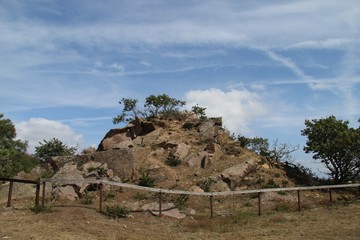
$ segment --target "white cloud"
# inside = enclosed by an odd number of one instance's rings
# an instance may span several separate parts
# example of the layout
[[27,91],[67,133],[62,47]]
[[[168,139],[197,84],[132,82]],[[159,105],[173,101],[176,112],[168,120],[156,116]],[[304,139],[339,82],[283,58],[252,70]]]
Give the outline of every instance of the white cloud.
[[267,112],[267,108],[260,97],[260,96],[253,92],[251,92],[245,89],[237,90],[234,89],[226,92],[219,89],[212,88],[205,90],[192,90],[187,93],[186,96],[187,103],[189,107],[193,106],[197,104],[202,107],[206,107],[206,112],[209,117],[215,117],[222,116],[224,124],[230,131],[244,134],[248,134],[251,130],[249,126],[251,122],[257,118],[266,114]]
[[43,142],[43,140],[49,140],[53,138],[57,138],[58,139],[68,146],[78,146],[82,144],[83,140],[82,135],[77,133],[69,126],[56,121],[46,119],[42,118],[31,118],[27,121],[24,121],[16,124],[17,138],[28,141],[29,147],[28,151],[33,154],[36,146],[39,146],[39,142]]

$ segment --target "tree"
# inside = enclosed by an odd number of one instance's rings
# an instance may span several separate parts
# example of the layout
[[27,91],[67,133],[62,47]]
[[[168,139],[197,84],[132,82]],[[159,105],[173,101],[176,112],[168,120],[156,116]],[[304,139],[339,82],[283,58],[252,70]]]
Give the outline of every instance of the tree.
[[59,139],[54,138],[48,141],[43,139],[43,143],[39,142],[40,146],[35,147],[35,155],[43,161],[48,162],[52,157],[59,156],[74,155],[77,149],[76,147],[69,147],[61,142]]
[[151,95],[146,98],[144,107],[149,111],[151,117],[161,117],[168,118],[172,116],[176,113],[179,112],[179,108],[184,106],[187,102],[173,98],[172,98],[166,94],[156,95]]
[[201,107],[197,104],[196,105],[192,107],[192,112],[202,121],[206,120],[207,119],[206,112],[205,113],[206,109],[207,108]]
[[133,98],[122,98],[118,103],[124,105],[122,112],[117,116],[113,118],[113,123],[116,124],[122,122],[129,122],[139,117],[145,117],[143,118],[152,117],[160,117],[167,118],[175,116],[179,112],[179,108],[185,106],[185,101],[183,101],[169,97],[166,93],[161,95],[151,95],[146,98],[144,106],[144,109],[139,109],[137,103],[138,105],[138,100]]
[[259,137],[249,138],[242,136],[238,135],[238,142],[239,140],[241,147],[245,147],[263,157],[269,158],[277,162],[287,162],[291,160],[291,153],[298,150],[300,146],[294,146],[284,143],[280,143],[277,138],[273,143],[271,147],[270,147],[268,139]]
[[122,98],[120,102],[119,100],[119,104],[123,104],[124,106],[122,113],[117,116],[113,118],[113,123],[116,124],[122,122],[128,122],[132,120],[133,120],[140,115],[141,115],[141,111],[139,110],[137,106],[138,100],[133,98]]
[[360,173],[360,146],[360,128],[356,129],[349,127],[349,121],[338,120],[335,116],[328,116],[330,117],[320,119],[306,120],[305,121],[306,128],[301,131],[301,135],[308,137],[304,151],[307,153],[314,153],[313,158],[322,162],[329,171],[329,175],[336,183],[340,183],[356,179]]
[[3,119],[4,115],[0,113],[0,176],[7,177],[11,177],[21,171],[30,171],[38,162],[37,160],[26,153],[27,148],[28,146],[26,141],[16,140],[16,130],[14,125],[10,119]]

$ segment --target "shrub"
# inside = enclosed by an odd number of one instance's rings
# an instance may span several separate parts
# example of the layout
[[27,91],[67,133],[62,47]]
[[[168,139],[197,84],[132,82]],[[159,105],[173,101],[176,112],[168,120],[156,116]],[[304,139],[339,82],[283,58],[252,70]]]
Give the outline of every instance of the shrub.
[[115,194],[111,193],[109,193],[105,195],[105,199],[103,200],[107,201],[111,199],[114,199],[115,198]]
[[165,159],[165,163],[169,166],[175,167],[181,165],[182,161],[178,158],[180,157],[175,156],[174,154],[170,154],[166,160]]
[[51,212],[53,210],[49,207],[43,206],[41,205],[37,205],[39,206],[35,206],[29,209],[36,214],[41,213],[47,212]]
[[154,187],[155,185],[155,179],[152,177],[151,177],[149,172],[147,171],[142,171],[140,176],[138,185],[140,186],[149,187]]
[[189,196],[187,195],[177,195],[174,200],[173,202],[176,208],[177,207],[179,209],[184,209],[186,206],[187,200],[188,202]]
[[134,199],[140,201],[148,199],[148,194],[146,193],[136,192],[135,196],[134,194]]
[[81,203],[87,205],[93,204],[93,197],[88,194],[88,192],[85,192],[85,194],[81,200]]
[[104,210],[101,212],[105,215],[109,216],[111,218],[124,218],[128,215],[129,211],[129,210],[124,207],[123,207],[119,205],[114,205],[116,206],[106,206]]

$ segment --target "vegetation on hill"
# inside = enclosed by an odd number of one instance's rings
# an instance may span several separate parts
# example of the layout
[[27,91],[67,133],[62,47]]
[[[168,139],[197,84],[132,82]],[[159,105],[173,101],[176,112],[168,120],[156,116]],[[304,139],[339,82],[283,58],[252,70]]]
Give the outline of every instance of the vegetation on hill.
[[19,172],[24,171],[28,172],[38,163],[37,159],[27,154],[26,151],[28,146],[26,142],[20,140],[16,140],[16,130],[14,125],[10,119],[5,119],[3,114],[0,114],[0,176],[5,177],[11,177],[15,175]]
[[308,138],[304,151],[307,153],[314,153],[313,158],[316,160],[320,160],[326,167],[329,171],[329,176],[333,179],[335,183],[340,183],[353,180],[358,179],[360,174],[360,126],[357,129],[349,127],[349,121],[338,120],[335,116],[330,116],[326,118],[309,120],[305,121],[306,128],[300,133]]

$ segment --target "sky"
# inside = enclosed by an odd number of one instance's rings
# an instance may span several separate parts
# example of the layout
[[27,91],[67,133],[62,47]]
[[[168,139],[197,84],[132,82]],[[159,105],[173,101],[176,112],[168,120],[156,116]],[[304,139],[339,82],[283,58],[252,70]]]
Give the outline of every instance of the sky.
[[18,138],[28,141],[30,154],[45,139],[57,138],[70,146],[76,146],[80,149],[98,145],[109,129],[122,126],[112,124],[112,118],[121,112],[120,98],[138,98],[141,105],[148,95],[166,93],[172,97],[186,101],[188,109],[197,104],[205,108],[208,116],[222,116],[224,125],[231,132],[249,137],[262,137],[300,147],[293,155],[294,161],[311,168],[316,172],[324,172],[322,166],[313,161],[311,156],[301,151],[307,139],[301,135],[305,119],[316,119],[334,115],[340,119],[349,120],[355,127],[360,116],[360,4],[358,0],[296,0],[292,1],[212,0],[203,1],[191,0],[108,0],[104,1],[90,0],[77,1],[67,0],[0,0],[0,111],[15,124]]

